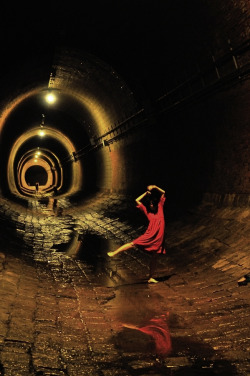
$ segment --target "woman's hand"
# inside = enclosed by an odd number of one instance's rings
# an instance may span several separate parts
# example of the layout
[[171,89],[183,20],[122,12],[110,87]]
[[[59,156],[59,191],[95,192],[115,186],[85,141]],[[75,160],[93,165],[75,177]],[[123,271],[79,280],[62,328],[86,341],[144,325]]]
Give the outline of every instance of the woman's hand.
[[162,189],[155,185],[150,185],[147,187],[148,191],[151,191],[153,189],[157,189],[162,195],[165,194],[165,190]]
[[153,185],[149,185],[147,188],[149,192],[156,186]]

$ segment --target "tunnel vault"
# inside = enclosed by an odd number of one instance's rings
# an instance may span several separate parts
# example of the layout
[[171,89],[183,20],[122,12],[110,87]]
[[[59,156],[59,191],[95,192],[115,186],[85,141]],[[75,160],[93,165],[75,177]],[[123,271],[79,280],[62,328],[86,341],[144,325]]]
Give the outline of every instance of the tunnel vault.
[[[62,194],[71,195],[83,190],[88,184],[88,179],[96,189],[112,189],[113,166],[109,148],[104,149],[105,143],[97,141],[128,114],[123,111],[133,113],[137,107],[133,94],[119,75],[108,65],[94,56],[77,51],[61,51],[57,50],[46,82],[38,82],[36,75],[36,71],[27,66],[27,73],[18,78],[17,88],[13,88],[12,96],[5,104],[1,113],[0,121],[1,159],[1,192],[7,191],[14,195],[31,196],[35,194],[35,186],[30,187],[25,177],[27,170],[34,166],[40,165],[47,175],[47,184],[41,184],[40,189],[44,194],[49,193],[54,186]],[[90,147],[96,152],[94,162],[90,162],[80,156]],[[37,149],[43,152],[36,159],[34,154]],[[48,95],[53,96],[51,101],[45,100]],[[43,131],[44,137],[40,136]]]

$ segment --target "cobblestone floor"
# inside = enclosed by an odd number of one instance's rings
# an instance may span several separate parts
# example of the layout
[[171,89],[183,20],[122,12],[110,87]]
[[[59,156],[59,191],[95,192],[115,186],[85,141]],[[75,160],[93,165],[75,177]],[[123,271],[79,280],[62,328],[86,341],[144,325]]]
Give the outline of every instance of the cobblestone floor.
[[147,284],[149,256],[137,250],[129,251],[111,259],[105,253],[141,234],[146,225],[135,209],[133,200],[124,196],[103,194],[87,201],[84,205],[76,205],[65,199],[58,199],[57,207],[53,208],[53,199],[37,199],[30,202],[27,208],[6,200],[0,200],[0,368],[0,376],[60,376],[128,376],[249,375],[250,334],[249,285],[239,286],[237,281],[249,271],[249,228],[250,210],[246,208],[217,208],[211,204],[204,204],[181,218],[167,221],[167,255],[158,259],[158,284]]

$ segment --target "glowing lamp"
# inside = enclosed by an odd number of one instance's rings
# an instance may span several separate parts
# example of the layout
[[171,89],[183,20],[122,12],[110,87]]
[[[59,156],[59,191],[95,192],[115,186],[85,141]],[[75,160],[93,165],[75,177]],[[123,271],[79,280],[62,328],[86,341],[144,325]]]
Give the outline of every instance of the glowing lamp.
[[48,93],[46,96],[46,100],[49,104],[53,104],[56,100],[56,98],[54,94],[52,93]]
[[40,137],[43,137],[45,135],[45,131],[43,130],[39,130],[38,134],[39,134]]

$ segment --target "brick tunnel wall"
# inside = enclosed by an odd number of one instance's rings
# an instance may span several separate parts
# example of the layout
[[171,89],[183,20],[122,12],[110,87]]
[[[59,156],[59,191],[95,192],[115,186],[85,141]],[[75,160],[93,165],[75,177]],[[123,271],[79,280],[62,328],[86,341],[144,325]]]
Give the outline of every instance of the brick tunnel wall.
[[213,168],[213,172],[209,186],[209,190],[213,192],[217,192],[221,194],[232,193],[249,194],[250,190],[250,163],[249,159],[250,153],[249,105],[250,101],[249,93],[250,83],[248,81],[243,83],[236,88],[228,90],[226,93],[222,93],[217,97],[217,101],[215,107],[214,115],[216,123],[215,146],[216,153]]
[[[233,61],[234,55],[230,56],[226,63],[220,64],[217,72],[224,83],[219,87],[212,81],[207,81],[207,88],[211,84],[209,93],[192,101],[188,100],[184,101],[182,105],[176,105],[174,109],[163,111],[155,107],[155,98],[151,100],[150,106],[146,110],[146,115],[149,119],[146,124],[112,144],[106,153],[111,153],[112,175],[109,180],[112,191],[121,191],[125,190],[141,192],[147,184],[157,184],[168,188],[173,201],[183,204],[188,202],[195,203],[199,202],[206,193],[222,195],[249,195],[250,187],[249,135],[250,135],[248,116],[249,110],[249,86],[248,75],[246,71],[243,79],[240,75],[240,69],[246,65],[249,54],[249,47],[243,54],[236,56],[237,62]],[[201,5],[207,20],[200,19],[201,24],[204,20],[203,38],[196,44],[194,39],[188,39],[183,42],[188,43],[186,59],[179,61],[177,66],[173,66],[173,71],[178,79],[183,75],[191,61],[197,61],[201,71],[207,64],[212,62],[212,49],[216,59],[230,54],[231,45],[235,48],[247,42],[249,5],[247,1],[237,2],[233,1],[209,2],[204,0]],[[212,48],[208,52],[208,43]],[[146,97],[145,102],[150,101]]]
[[131,191],[139,191],[144,189],[147,184],[156,184],[168,187],[174,200],[198,202],[206,192],[221,194],[249,194],[250,190],[249,139],[248,109],[245,88],[248,83],[226,92],[219,93],[216,98],[212,98],[207,102],[194,105],[181,110],[173,114],[167,114],[159,116],[154,124],[139,130],[133,135],[126,137],[110,146],[110,152],[107,148],[105,153],[110,153],[112,164],[112,183],[113,191],[123,191],[125,187]]
[[105,188],[120,192],[126,191],[137,192],[144,190],[147,184],[155,184],[167,187],[173,201],[180,203],[194,202],[198,203],[205,193],[224,195],[229,194],[250,194],[249,134],[248,109],[249,97],[248,93],[249,81],[243,81],[228,89],[223,89],[209,97],[169,112],[145,114],[146,122],[102,150],[110,158],[112,167],[106,179]]

